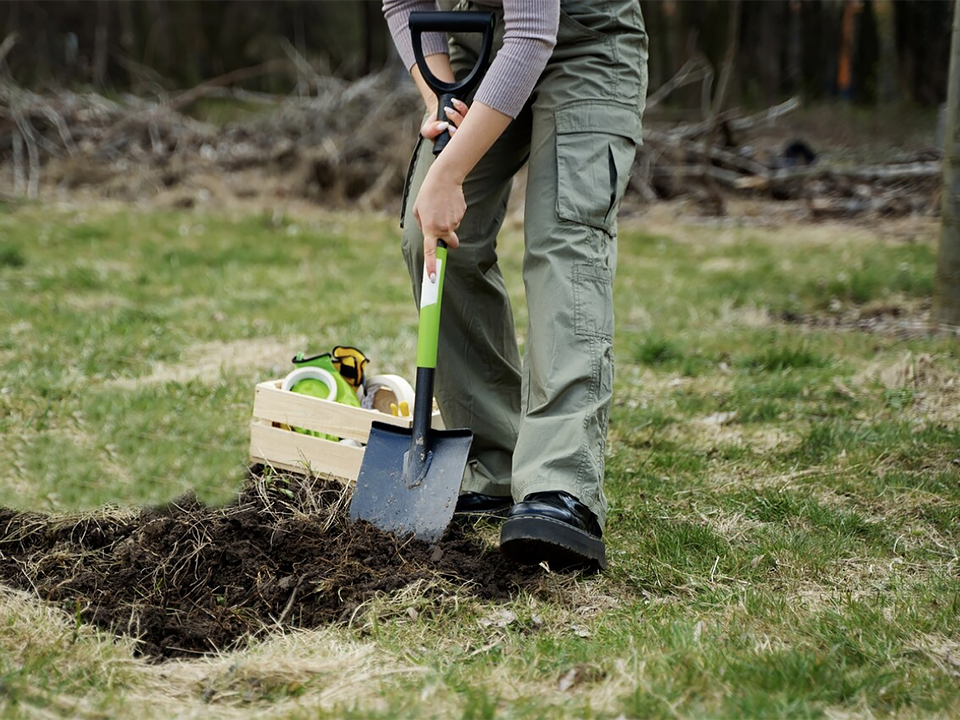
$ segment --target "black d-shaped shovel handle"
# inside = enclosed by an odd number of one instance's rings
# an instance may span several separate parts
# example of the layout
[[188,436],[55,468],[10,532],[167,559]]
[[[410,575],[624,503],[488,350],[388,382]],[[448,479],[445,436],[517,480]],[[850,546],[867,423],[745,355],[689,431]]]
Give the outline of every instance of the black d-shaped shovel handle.
[[[419,11],[410,13],[409,20],[413,49],[417,65],[424,80],[438,97],[438,120],[445,121],[444,107],[452,106],[452,100],[456,98],[462,99],[474,90],[481,80],[486,68],[492,50],[495,22],[493,12],[427,12]],[[426,62],[422,46],[422,32],[434,32],[483,33],[481,50],[476,63],[468,75],[462,81],[451,83],[439,80],[430,70]],[[450,132],[446,131],[435,139],[433,151],[435,155],[439,154],[450,139]]]

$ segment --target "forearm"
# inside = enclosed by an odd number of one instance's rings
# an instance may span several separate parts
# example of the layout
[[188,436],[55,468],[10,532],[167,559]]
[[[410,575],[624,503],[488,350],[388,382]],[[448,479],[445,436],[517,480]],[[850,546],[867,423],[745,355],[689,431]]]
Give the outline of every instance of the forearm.
[[[434,76],[441,81],[452,83],[455,79],[451,66],[448,54],[433,54],[425,57],[428,67]],[[432,112],[435,120],[438,106],[438,98],[426,83],[418,67],[414,65],[410,70],[411,74],[428,110]]]
[[476,102],[471,105],[468,113],[443,151],[435,160],[431,172],[452,183],[461,184],[469,173],[505,130],[512,120],[510,116],[506,115],[491,107],[480,102]]

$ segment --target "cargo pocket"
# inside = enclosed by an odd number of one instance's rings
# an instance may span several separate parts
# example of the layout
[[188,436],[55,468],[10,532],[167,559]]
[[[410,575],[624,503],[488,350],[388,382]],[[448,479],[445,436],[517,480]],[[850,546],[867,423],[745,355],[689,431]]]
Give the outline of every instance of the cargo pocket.
[[558,189],[557,214],[559,219],[591,226],[609,233],[613,231],[617,211],[628,181],[640,135],[640,120],[636,107],[610,101],[585,101],[559,108],[556,113]]
[[577,336],[610,341],[613,336],[614,326],[612,300],[612,289],[613,273],[607,266],[588,263],[576,263],[573,271],[574,305],[574,329]]

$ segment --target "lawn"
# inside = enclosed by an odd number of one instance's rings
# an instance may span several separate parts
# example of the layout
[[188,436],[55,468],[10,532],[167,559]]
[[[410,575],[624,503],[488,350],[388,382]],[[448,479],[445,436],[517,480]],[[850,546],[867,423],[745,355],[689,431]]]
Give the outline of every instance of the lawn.
[[[0,716],[9,717],[531,718],[956,717],[960,712],[960,360],[956,338],[926,329],[939,225],[926,217],[872,224],[805,224],[755,208],[732,219],[703,221],[670,206],[627,218],[622,223],[615,294],[617,378],[607,453],[609,570],[593,577],[548,573],[501,600],[482,600],[447,580],[426,581],[376,596],[347,621],[306,630],[279,627],[232,651],[159,663],[138,653],[135,640],[96,629],[65,608],[46,604],[28,591],[0,591]],[[191,491],[209,505],[229,504],[245,484],[249,421],[256,382],[285,375],[295,352],[323,352],[338,344],[356,344],[371,357],[374,371],[413,376],[416,321],[394,218],[344,213],[208,212],[60,203],[0,207],[0,507],[60,516],[126,511],[166,503]],[[500,241],[501,260],[524,336],[520,228],[512,220]],[[496,541],[495,527],[471,529],[487,544]]]

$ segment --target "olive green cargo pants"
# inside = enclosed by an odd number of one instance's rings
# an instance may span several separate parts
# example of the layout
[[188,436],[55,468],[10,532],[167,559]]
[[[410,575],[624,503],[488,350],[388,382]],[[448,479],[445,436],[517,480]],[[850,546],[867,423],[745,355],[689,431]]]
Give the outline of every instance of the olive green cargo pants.
[[[441,318],[436,397],[447,427],[469,427],[474,433],[473,449],[461,490],[522,498],[533,491],[564,490],[582,500],[604,524],[607,504],[603,493],[604,455],[614,373],[612,285],[616,267],[616,217],[640,137],[647,81],[647,40],[638,0],[563,0],[557,46],[527,105],[463,183],[467,211],[458,231],[460,246],[449,251]],[[513,179],[525,163],[528,167],[524,219],[525,246],[523,272],[528,313],[524,361],[520,357],[511,305],[498,264],[497,241]],[[415,153],[404,198],[402,248],[417,296],[422,276],[422,237],[411,208],[433,158],[432,143],[423,141]],[[452,35],[451,60],[458,77],[473,67],[479,37]],[[503,15],[498,11],[496,48],[502,43]],[[457,9],[489,9],[463,1]]]

